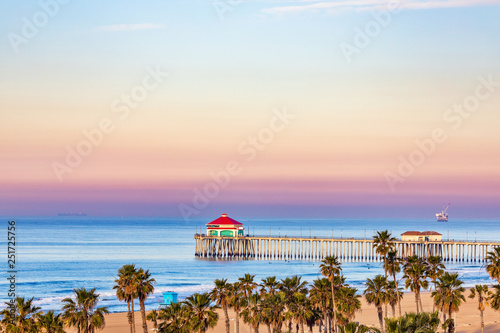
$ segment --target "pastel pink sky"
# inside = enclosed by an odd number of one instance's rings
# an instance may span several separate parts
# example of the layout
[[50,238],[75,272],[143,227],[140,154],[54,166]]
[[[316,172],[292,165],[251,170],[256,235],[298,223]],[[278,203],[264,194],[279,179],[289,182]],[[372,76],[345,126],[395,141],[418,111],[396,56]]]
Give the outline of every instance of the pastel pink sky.
[[[198,212],[191,217],[216,216],[224,210],[234,216],[371,217],[433,217],[443,203],[452,202],[450,213],[458,217],[500,217],[500,47],[498,43],[500,6],[494,1],[455,7],[420,9],[418,0],[393,19],[392,23],[348,64],[338,45],[344,42],[352,43],[357,30],[372,20],[369,8],[336,12],[311,12],[305,7],[288,14],[285,4],[270,11],[270,2],[243,5],[221,22],[211,6],[202,5],[194,10],[178,3],[153,6],[121,8],[119,2],[103,5],[100,16],[86,20],[101,4],[93,1],[87,6],[71,4],[16,54],[5,37],[0,52],[0,215],[54,215],[58,213],[83,211],[91,215],[183,216],[179,205],[189,206]],[[124,118],[114,104],[141,84],[155,67],[169,74]],[[239,170],[205,208],[194,208],[195,192],[213,184],[211,173],[220,173],[233,160]],[[67,166],[67,148],[75,150],[86,139],[84,132],[96,129],[104,118],[114,126],[75,167]],[[436,128],[447,137],[436,144],[409,176],[399,174],[400,157],[407,159],[420,148],[415,141],[428,142]],[[19,31],[22,17],[32,15],[38,4],[24,7],[1,5],[16,15],[0,25],[0,35]],[[478,90],[485,95],[472,112],[454,113],[453,107],[475,98]],[[274,125],[280,125],[259,149],[252,148],[251,140]],[[276,109],[292,115],[288,121],[276,120]],[[54,164],[66,165],[72,172],[55,172]],[[392,186],[387,182],[387,174],[400,176]],[[290,0],[289,6],[303,6]]]

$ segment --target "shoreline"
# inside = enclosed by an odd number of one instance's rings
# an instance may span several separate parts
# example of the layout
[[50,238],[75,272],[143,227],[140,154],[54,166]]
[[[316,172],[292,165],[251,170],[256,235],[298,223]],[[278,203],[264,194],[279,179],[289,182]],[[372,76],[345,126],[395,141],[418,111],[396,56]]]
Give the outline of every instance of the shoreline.
[[[466,300],[461,306],[459,311],[455,316],[456,332],[471,333],[477,333],[481,332],[480,323],[480,316],[476,299],[469,299],[470,289],[467,289],[464,293]],[[106,315],[106,328],[96,332],[111,333],[121,333],[130,331],[126,316],[126,312],[115,312]],[[361,310],[356,313],[355,321],[365,325],[378,327],[378,320],[376,307],[372,305],[368,305],[363,296],[361,299]],[[485,333],[494,333],[500,331],[500,317],[498,312],[487,307],[484,313]],[[402,315],[406,312],[415,312],[416,310],[413,293],[406,293],[401,303],[402,311]],[[207,333],[225,333],[225,329],[224,316],[221,309],[217,309],[220,318],[216,327],[207,331]],[[421,293],[422,300],[424,311],[428,312],[432,311],[432,300],[430,296],[430,292],[426,291]],[[140,311],[135,311],[136,333],[142,333],[142,326]],[[240,317],[240,333],[253,333],[247,325]],[[259,333],[267,333],[267,327],[262,325],[259,329]],[[152,323],[148,320],[148,328],[149,332],[153,328]],[[391,309],[388,305],[388,317],[392,317]],[[76,329],[68,329],[67,333],[76,333]],[[229,310],[229,317],[234,318],[234,312]],[[315,326],[313,333],[318,333],[318,326]],[[231,321],[231,332],[233,332],[234,321]],[[308,328],[305,328],[305,332],[308,332]],[[396,317],[398,311],[396,306]]]

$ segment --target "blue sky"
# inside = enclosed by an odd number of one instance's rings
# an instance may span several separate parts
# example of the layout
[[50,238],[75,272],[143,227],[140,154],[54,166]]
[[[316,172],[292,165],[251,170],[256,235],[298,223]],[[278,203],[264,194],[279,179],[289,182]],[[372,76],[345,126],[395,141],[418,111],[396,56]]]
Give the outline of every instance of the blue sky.
[[[500,81],[500,0],[407,0],[383,27],[374,17],[386,13],[391,2],[383,0],[323,1],[66,1],[5,1],[0,4],[0,79],[1,139],[0,214],[53,214],[61,210],[83,210],[95,215],[179,215],[179,205],[191,203],[194,190],[210,182],[209,172],[219,170],[238,154],[235,147],[267,125],[274,109],[285,107],[298,118],[272,141],[210,204],[199,212],[200,216],[232,208],[246,214],[305,215],[324,216],[353,214],[353,207],[362,207],[364,217],[405,214],[425,216],[450,200],[462,216],[499,216],[500,162],[498,133],[500,89],[496,88],[458,130],[449,132],[449,139],[394,192],[387,186],[384,173],[398,169],[398,156],[408,156],[415,148],[415,140],[425,140],[434,128],[445,126],[444,112],[474,93],[480,77]],[[102,118],[112,115],[111,103],[140,83],[150,68],[162,68],[170,76],[125,120],[76,168],[59,180],[52,165],[65,159],[66,147],[76,147],[82,139],[82,130],[94,128]],[[45,8],[57,8],[34,36],[22,35],[26,25],[44,17]],[[378,29],[365,47],[355,44],[359,34],[374,26]],[[358,51],[346,58],[341,45],[355,46]],[[25,38],[13,48],[12,38]],[[300,204],[305,207],[303,213],[292,209]],[[229,9],[220,16],[215,7]]]

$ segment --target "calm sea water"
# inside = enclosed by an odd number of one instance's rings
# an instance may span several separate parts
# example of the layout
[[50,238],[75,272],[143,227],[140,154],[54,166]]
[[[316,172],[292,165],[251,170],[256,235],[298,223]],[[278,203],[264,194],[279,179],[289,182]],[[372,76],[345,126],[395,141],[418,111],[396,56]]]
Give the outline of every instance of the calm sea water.
[[[124,264],[134,263],[138,266],[149,270],[157,282],[154,295],[147,301],[148,309],[156,308],[162,299],[161,292],[171,290],[178,292],[181,299],[193,293],[209,291],[215,278],[227,278],[231,283],[246,273],[255,274],[258,282],[263,277],[275,275],[280,278],[297,274],[307,281],[311,281],[319,277],[317,261],[252,260],[238,261],[219,261],[195,259],[193,234],[211,220],[186,221],[163,218],[111,218],[89,217],[17,217],[17,294],[26,297],[35,297],[37,305],[46,310],[61,308],[60,300],[71,295],[74,287],[96,288],[102,298],[102,302],[111,312],[126,311],[126,305],[117,301],[112,289],[117,270]],[[245,225],[248,233],[258,235],[279,235],[297,236],[302,235],[346,237],[371,237],[375,230],[389,230],[396,236],[407,230],[433,230],[443,233],[443,239],[500,240],[500,219],[461,219],[439,224],[432,219],[321,219],[307,220],[255,219],[251,220],[237,219]],[[380,263],[345,263],[342,268],[348,282],[361,290],[365,279],[383,273]],[[467,286],[492,282],[479,263],[447,264],[449,270],[458,271]],[[8,282],[5,278],[0,280],[0,298],[2,303],[7,300]],[[6,249],[7,221],[15,218],[3,218],[2,249]],[[7,271],[7,259],[4,255],[3,272]]]

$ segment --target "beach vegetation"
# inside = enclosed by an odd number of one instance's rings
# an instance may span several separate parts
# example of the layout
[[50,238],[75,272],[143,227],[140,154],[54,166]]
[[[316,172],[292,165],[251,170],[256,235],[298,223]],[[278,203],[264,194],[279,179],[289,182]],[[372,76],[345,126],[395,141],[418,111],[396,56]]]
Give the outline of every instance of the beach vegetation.
[[388,296],[386,291],[387,285],[387,278],[381,275],[377,275],[372,279],[368,278],[365,284],[366,288],[364,292],[365,297],[368,304],[373,304],[377,309],[377,313],[382,333],[385,333],[384,324],[384,319],[383,310],[382,306],[385,305],[388,300]]
[[332,304],[331,302],[333,317],[333,332],[337,332],[336,328],[337,318],[336,314],[337,312],[335,308],[335,296],[336,292],[340,289],[341,285],[338,281],[342,281],[339,278],[342,272],[341,264],[337,256],[327,256],[321,261],[320,270],[321,274],[327,278],[330,282],[331,286],[331,290]]
[[470,294],[468,297],[472,299],[476,298],[478,303],[478,309],[480,312],[480,317],[481,333],[484,333],[484,312],[487,305],[488,307],[488,303],[493,292],[489,291],[489,290],[487,285],[476,285],[470,290]]
[[386,318],[385,320],[387,329],[387,333],[428,333],[437,332],[440,323],[439,316],[438,312],[423,312],[421,313],[407,313],[404,315],[397,318]]
[[99,294],[96,293],[96,289],[76,288],[78,289],[74,289],[74,298],[64,298],[62,301],[63,304],[62,309],[62,317],[68,327],[76,327],[78,332],[79,333],[93,333],[97,330],[105,328],[105,314],[110,313],[106,307],[97,307],[99,300]]
[[442,312],[443,316],[443,328],[447,330],[448,333],[453,333],[455,330],[455,324],[452,315],[457,312],[458,312],[461,304],[466,301],[464,294],[465,288],[462,286],[463,282],[459,278],[457,273],[453,273],[445,272],[438,280],[437,286],[436,290],[431,293],[431,295],[438,310]]

